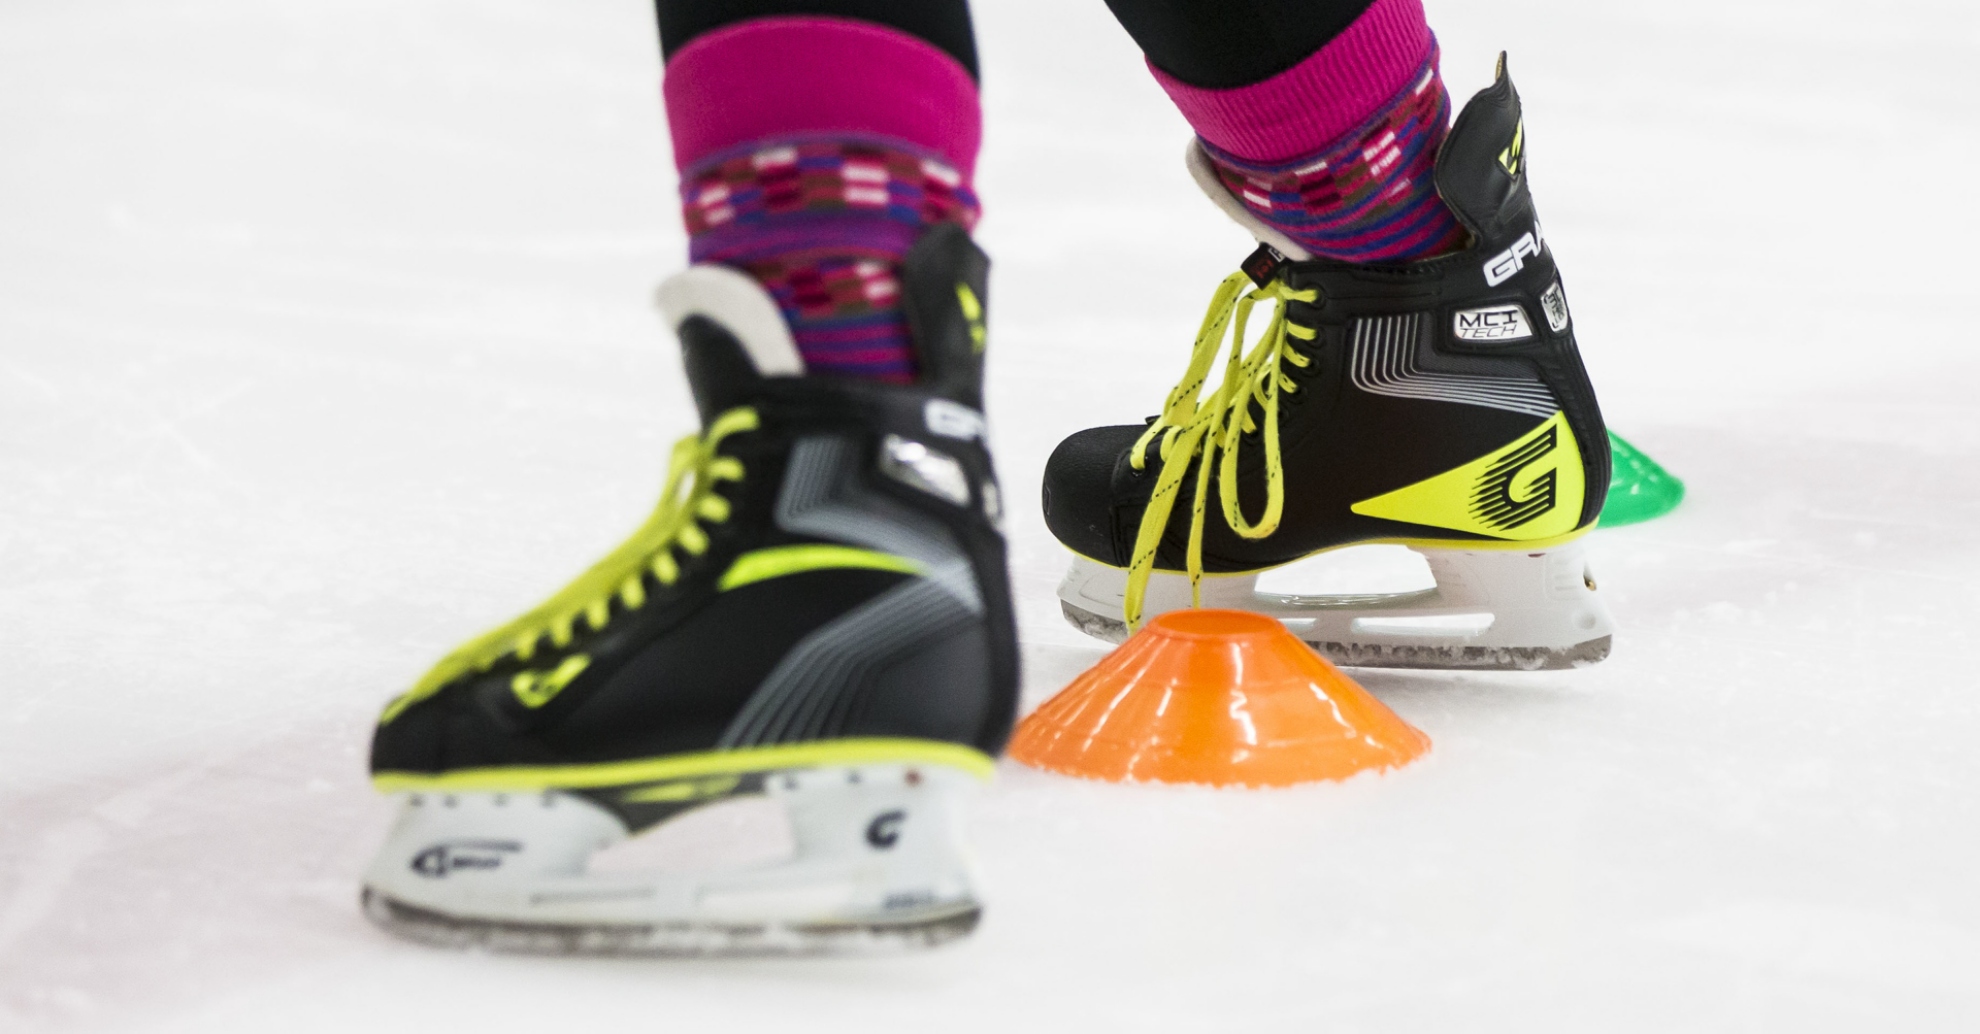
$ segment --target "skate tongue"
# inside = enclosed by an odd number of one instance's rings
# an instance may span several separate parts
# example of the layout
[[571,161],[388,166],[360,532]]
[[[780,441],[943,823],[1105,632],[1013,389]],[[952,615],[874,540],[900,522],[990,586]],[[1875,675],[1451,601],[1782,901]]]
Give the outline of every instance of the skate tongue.
[[740,271],[714,264],[699,264],[669,279],[657,290],[656,301],[680,340],[687,375],[703,425],[708,426],[716,416],[759,395],[765,378],[802,376],[806,370],[780,309],[760,284]]
[[734,334],[707,317],[695,315],[677,328],[687,377],[702,425],[707,427],[722,413],[749,402],[759,394],[763,380]]
[[[671,278],[658,289],[656,300],[680,341],[689,382],[704,426],[724,411],[760,396],[766,378],[805,376],[805,366],[779,308],[762,286],[738,270],[703,263]],[[988,259],[959,225],[943,224],[924,233],[905,257],[902,268],[903,306],[922,387],[978,410],[982,409],[982,371],[987,339]]]
[[1439,153],[1435,174],[1439,194],[1458,219],[1481,241],[1496,242],[1525,231],[1535,218],[1527,183],[1521,101],[1507,70],[1506,54],[1500,54],[1493,85],[1475,95],[1458,116]]
[[945,223],[924,233],[904,258],[902,271],[903,307],[916,356],[919,383],[928,390],[980,410],[982,406],[982,370],[987,341],[988,259],[960,226]]

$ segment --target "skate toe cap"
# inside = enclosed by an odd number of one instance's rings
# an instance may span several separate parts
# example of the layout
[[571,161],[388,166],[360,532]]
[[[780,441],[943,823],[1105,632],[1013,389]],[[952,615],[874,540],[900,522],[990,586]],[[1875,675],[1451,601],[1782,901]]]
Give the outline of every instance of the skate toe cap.
[[371,748],[371,767],[373,771],[437,771],[444,767],[446,716],[440,700],[430,699],[413,706],[375,727]]
[[1123,455],[1146,429],[1138,424],[1090,428],[1073,434],[1061,442],[1047,462],[1041,497],[1047,526],[1064,545],[1082,555],[1107,563],[1126,563],[1117,531],[1117,505],[1123,501],[1115,485],[1115,473]]

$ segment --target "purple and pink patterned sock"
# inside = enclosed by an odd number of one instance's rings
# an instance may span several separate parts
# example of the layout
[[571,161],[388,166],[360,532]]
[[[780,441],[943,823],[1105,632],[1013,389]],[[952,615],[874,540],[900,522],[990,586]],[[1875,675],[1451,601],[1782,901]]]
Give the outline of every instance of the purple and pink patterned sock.
[[973,227],[979,208],[970,186],[980,135],[980,110],[975,83],[956,59],[920,38],[870,23],[818,17],[775,17],[745,22],[698,37],[669,60],[664,84],[692,260],[741,268],[764,285],[783,311],[809,373],[907,382],[915,372],[898,280],[902,258],[925,229],[942,221]]
[[1299,65],[1262,82],[1233,89],[1207,89],[1186,84],[1150,66],[1156,77],[1197,132],[1224,185],[1259,218],[1303,247],[1313,256],[1358,263],[1407,261],[1459,250],[1469,237],[1436,193],[1433,172],[1438,149],[1448,130],[1451,103],[1438,71],[1438,51],[1419,0],[1377,0],[1355,22]]

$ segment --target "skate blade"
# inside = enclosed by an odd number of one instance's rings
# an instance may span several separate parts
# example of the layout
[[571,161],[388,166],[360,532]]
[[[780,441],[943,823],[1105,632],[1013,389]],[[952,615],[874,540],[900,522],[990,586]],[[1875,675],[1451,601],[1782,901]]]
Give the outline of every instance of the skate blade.
[[361,908],[369,920],[391,934],[432,947],[537,955],[694,957],[859,956],[890,955],[928,949],[969,936],[980,922],[981,907],[973,903],[957,904],[919,914],[890,915],[883,919],[793,923],[686,921],[646,923],[544,923],[457,916],[403,902],[367,886],[361,893]]
[[[1564,648],[1490,646],[1428,643],[1404,644],[1301,640],[1337,665],[1358,667],[1469,670],[1563,670],[1589,666],[1605,660],[1611,652],[1613,636],[1603,636]],[[1115,644],[1124,643],[1130,634],[1124,620],[1097,615],[1061,600],[1062,612],[1069,623],[1091,637]]]
[[[1208,577],[1202,581],[1202,606],[1261,612],[1285,621],[1292,632],[1331,661],[1342,666],[1415,669],[1537,671],[1585,667],[1605,660],[1612,650],[1612,622],[1596,591],[1578,541],[1532,552],[1420,549],[1436,578],[1437,588],[1385,595],[1287,596],[1256,591],[1257,573]],[[1078,556],[1059,589],[1063,614],[1074,627],[1105,642],[1124,643],[1130,632],[1121,615],[1127,572]],[[1149,615],[1192,605],[1187,577],[1159,571],[1151,579],[1145,609]]]
[[[802,769],[747,769],[755,757],[788,754],[794,747],[720,752],[707,759],[730,767],[730,775],[658,780],[643,777],[579,790],[470,790],[449,786],[496,778],[484,772],[431,777],[436,786],[400,791],[399,816],[364,878],[363,909],[380,926],[421,943],[525,953],[685,955],[870,954],[932,946],[968,934],[981,913],[961,825],[965,801],[979,773],[939,762],[887,761],[823,764]],[[771,856],[678,869],[655,867],[651,856],[630,868],[593,866],[601,853],[660,830],[687,813],[725,801],[761,800],[786,821],[788,838]],[[575,766],[540,778],[582,784],[591,770]],[[632,817],[653,802],[684,802],[682,809],[666,803],[658,820]],[[503,777],[521,782],[531,770]]]

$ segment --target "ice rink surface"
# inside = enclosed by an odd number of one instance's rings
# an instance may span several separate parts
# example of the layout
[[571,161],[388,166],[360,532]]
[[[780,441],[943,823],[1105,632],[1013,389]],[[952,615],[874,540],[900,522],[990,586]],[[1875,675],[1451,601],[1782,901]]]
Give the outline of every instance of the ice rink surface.
[[[692,429],[679,367],[647,296],[683,260],[650,10],[641,0],[6,0],[0,7],[0,970],[0,1032],[49,1031],[1760,1031],[1969,1029],[1980,1006],[1980,605],[1980,416],[1973,247],[1980,14],[1951,0],[1677,0],[1656,4],[1430,0],[1459,104],[1511,49],[1540,209],[1567,276],[1585,355],[1613,425],[1690,482],[1691,498],[1667,520],[1595,534],[1591,552],[1621,629],[1611,661],[1588,671],[1497,676],[1361,672],[1365,685],[1436,740],[1428,760],[1386,777],[1272,793],[1083,784],[1004,764],[975,824],[990,910],[971,943],[898,961],[604,962],[455,955],[392,942],[359,917],[355,881],[388,816],[362,770],[367,731],[379,705],[455,642],[532,604],[617,541],[651,506],[671,439]],[[1038,472],[1063,434],[1151,413],[1178,372],[1209,292],[1251,245],[1193,191],[1179,159],[1188,132],[1098,0],[980,0],[988,131],[980,180],[994,277],[990,414],[1009,497],[1030,706],[1103,654],[1060,620],[1052,590],[1065,558],[1037,515]]]

